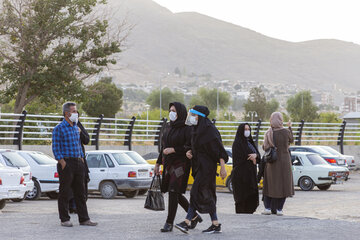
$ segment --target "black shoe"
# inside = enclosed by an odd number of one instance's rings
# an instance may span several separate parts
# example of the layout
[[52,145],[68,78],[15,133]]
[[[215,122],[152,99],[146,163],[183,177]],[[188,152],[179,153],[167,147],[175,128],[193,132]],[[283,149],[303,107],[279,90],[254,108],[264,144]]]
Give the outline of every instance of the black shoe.
[[198,215],[195,217],[196,218],[191,221],[191,225],[190,225],[189,229],[195,229],[198,223],[200,223],[204,220],[199,216],[201,215]]
[[180,223],[175,225],[175,227],[184,233],[188,234],[188,231],[190,226],[188,225],[186,225],[188,224],[184,221]]
[[203,233],[207,233],[210,234],[215,233],[219,233],[223,232],[221,230],[221,224],[220,224],[217,226],[216,226],[212,224],[208,229],[203,231]]
[[161,232],[172,232],[173,228],[173,225],[171,224],[165,223],[164,227],[161,229]]

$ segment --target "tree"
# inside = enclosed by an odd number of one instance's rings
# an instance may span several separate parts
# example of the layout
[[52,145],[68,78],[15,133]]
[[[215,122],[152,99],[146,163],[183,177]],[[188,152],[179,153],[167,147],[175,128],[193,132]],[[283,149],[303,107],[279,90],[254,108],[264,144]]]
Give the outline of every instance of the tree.
[[105,4],[106,0],[7,0],[3,0],[0,7],[0,81],[5,87],[0,93],[1,102],[6,103],[15,98],[14,113],[20,113],[25,106],[38,98],[43,102],[50,102],[57,98],[65,98],[74,100],[82,99],[85,87],[82,80],[86,79],[98,73],[105,67],[116,62],[116,54],[120,52],[120,47],[130,29],[124,22],[120,23],[116,29],[109,29],[108,21],[94,13],[94,9],[101,4]]
[[331,112],[322,112],[322,114],[321,112],[316,120],[316,122],[327,123],[341,123],[342,121],[343,120],[339,119],[339,115],[335,113]]
[[250,112],[257,112],[257,117],[253,119],[260,119],[264,120],[266,118],[267,114],[267,103],[265,95],[261,88],[257,87],[250,89],[250,94],[248,99],[246,103],[244,105],[246,117],[247,118],[244,119],[248,121],[252,119],[251,118],[246,115]]
[[266,103],[266,119],[270,119],[271,114],[274,112],[278,111],[280,103],[279,105],[279,102],[275,99],[274,98],[272,99]]
[[317,112],[318,108],[317,107],[314,103],[310,91],[301,91],[294,96],[289,98],[287,102],[287,110],[290,115],[292,121],[299,121],[304,120],[308,122],[311,122],[315,120],[318,116]]
[[[169,103],[177,101],[178,102],[184,103],[184,96],[182,93],[178,92],[173,92],[168,88],[163,88],[161,94],[161,104],[162,109],[167,110],[169,109]],[[160,90],[155,90],[150,93],[150,94],[146,100],[147,104],[149,104],[150,105],[152,109],[159,108],[160,108]]]
[[197,92],[197,94],[192,97],[190,102],[190,106],[199,105],[203,105],[208,107],[210,111],[216,111],[217,109],[217,94],[219,94],[219,108],[220,110],[224,110],[228,108],[229,107],[231,103],[230,94],[227,92],[216,89],[199,88]]
[[97,117],[102,114],[106,117],[111,118],[115,117],[115,114],[121,109],[122,103],[122,98],[123,94],[122,90],[118,89],[114,83],[112,83],[112,78],[103,78],[98,82],[88,87],[86,94],[87,98],[82,106],[83,110],[90,116]]

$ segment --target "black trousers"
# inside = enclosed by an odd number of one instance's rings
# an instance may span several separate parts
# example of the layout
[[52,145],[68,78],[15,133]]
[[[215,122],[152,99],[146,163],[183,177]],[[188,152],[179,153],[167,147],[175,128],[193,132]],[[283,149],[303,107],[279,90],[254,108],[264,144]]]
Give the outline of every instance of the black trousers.
[[286,198],[273,198],[266,196],[264,196],[264,200],[263,198],[265,208],[267,209],[271,209],[272,211],[272,213],[276,213],[276,210],[282,210],[286,200]]
[[85,170],[84,172],[85,165],[80,158],[65,158],[66,164],[64,170],[59,163],[57,166],[57,170],[59,174],[60,187],[59,188],[58,209],[61,222],[70,221],[69,210],[69,198],[72,193],[73,192],[78,214],[79,222],[83,222],[89,220],[89,218],[86,204],[85,191],[84,179],[85,175]]
[[178,204],[187,212],[189,208],[189,202],[183,194],[175,192],[169,192],[169,197],[168,212],[168,216],[166,222],[169,224],[173,224],[176,214],[178,206]]

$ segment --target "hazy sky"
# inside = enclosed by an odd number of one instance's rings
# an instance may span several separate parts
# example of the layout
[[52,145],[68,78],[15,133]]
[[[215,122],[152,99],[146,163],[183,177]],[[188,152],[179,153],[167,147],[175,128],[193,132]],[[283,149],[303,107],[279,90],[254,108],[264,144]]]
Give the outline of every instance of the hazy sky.
[[236,24],[275,38],[291,41],[302,41],[316,39],[338,39],[353,42],[360,44],[360,0],[153,0],[156,2],[174,12],[194,11],[200,13]]

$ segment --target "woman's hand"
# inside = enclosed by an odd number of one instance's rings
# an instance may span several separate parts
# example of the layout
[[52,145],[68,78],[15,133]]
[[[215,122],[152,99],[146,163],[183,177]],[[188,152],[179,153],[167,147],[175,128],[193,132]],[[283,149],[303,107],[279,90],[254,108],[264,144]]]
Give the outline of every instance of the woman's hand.
[[252,161],[255,166],[256,164],[256,162],[257,154],[249,154],[248,156],[248,160]]
[[168,155],[174,153],[175,153],[175,149],[173,148],[166,148],[163,150],[163,154],[166,155]]
[[160,175],[160,166],[161,165],[157,164],[156,163],[154,171],[155,175]]
[[193,158],[192,151],[193,150],[188,150],[186,153],[187,158],[191,160]]
[[225,166],[225,160],[221,158],[220,159],[220,167],[221,165],[220,172],[220,177],[223,179],[225,179],[227,175],[226,169]]
[[220,177],[223,179],[225,179],[227,175],[226,169],[225,166],[221,166],[220,173]]
[[292,123],[290,119],[287,124],[290,129],[292,127]]

